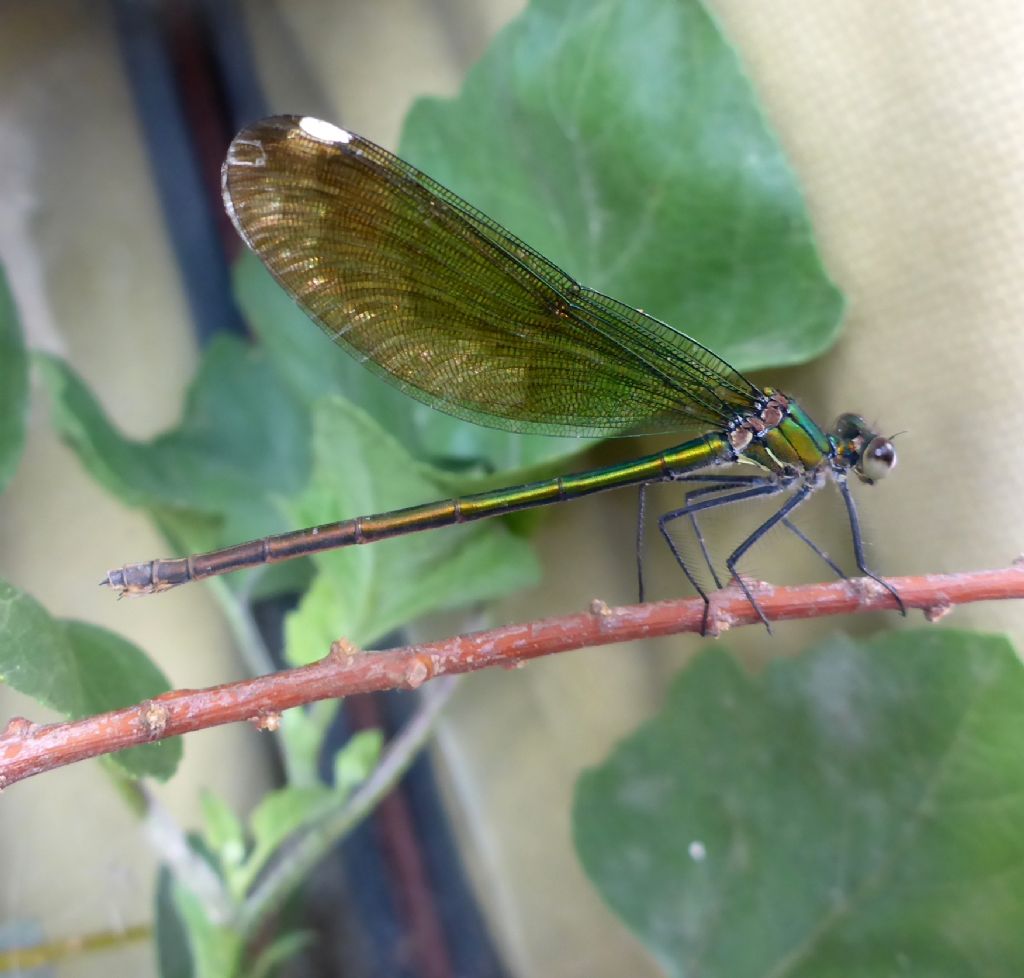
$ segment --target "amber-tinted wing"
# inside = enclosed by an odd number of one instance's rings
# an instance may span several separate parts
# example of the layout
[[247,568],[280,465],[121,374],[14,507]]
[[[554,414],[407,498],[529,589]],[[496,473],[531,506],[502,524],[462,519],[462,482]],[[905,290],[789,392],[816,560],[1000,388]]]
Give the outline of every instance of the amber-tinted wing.
[[315,119],[279,116],[246,127],[232,142],[222,173],[224,203],[241,236],[295,300],[342,348],[410,395],[458,418],[511,431],[583,436],[662,432],[699,426],[717,430],[754,403],[760,393],[734,369],[690,337],[630,307],[585,288],[508,232],[421,172],[366,139]]

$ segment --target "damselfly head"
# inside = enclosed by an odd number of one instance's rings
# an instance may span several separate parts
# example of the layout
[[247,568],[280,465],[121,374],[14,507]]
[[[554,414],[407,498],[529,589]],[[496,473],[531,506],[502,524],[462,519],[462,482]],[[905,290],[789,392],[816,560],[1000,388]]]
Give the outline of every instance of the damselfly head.
[[831,435],[837,454],[857,475],[864,483],[873,484],[886,475],[895,467],[897,460],[895,449],[890,438],[876,433],[861,416],[845,412],[837,418]]

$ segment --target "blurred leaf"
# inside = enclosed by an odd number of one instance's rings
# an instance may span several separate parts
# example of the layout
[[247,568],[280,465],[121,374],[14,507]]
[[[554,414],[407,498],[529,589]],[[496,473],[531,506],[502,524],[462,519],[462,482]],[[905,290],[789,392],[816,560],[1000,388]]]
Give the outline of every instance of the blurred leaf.
[[336,754],[334,760],[334,790],[342,797],[346,797],[369,777],[379,760],[383,745],[383,737],[381,731],[374,729],[357,731]]
[[185,927],[173,899],[173,878],[165,865],[159,871],[155,896],[154,935],[159,978],[193,978],[194,970]]
[[[297,595],[307,590],[313,579],[315,572],[310,560],[300,558],[280,563],[269,564],[259,569],[252,586],[247,593],[250,600],[254,602],[271,599],[284,595]],[[265,528],[248,533],[240,533],[231,537],[234,541],[264,535]],[[240,575],[229,575],[235,577]]]
[[320,785],[319,761],[327,730],[336,718],[341,705],[341,700],[327,700],[309,704],[304,707],[285,711],[282,716],[280,731],[288,784],[295,787]]
[[232,512],[258,503],[266,494],[293,492],[302,486],[308,471],[309,424],[301,405],[280,381],[266,354],[230,337],[220,337],[209,345],[198,373],[189,389],[180,426],[146,443],[126,438],[114,427],[95,398],[66,363],[54,357],[38,356],[37,361],[51,396],[56,429],[98,481],[130,505],[184,509],[208,513]]
[[202,790],[201,801],[204,830],[203,836],[207,846],[217,859],[224,872],[226,878],[230,878],[231,870],[241,864],[245,856],[246,847],[245,832],[241,821],[225,800],[211,790]]
[[237,974],[242,952],[242,942],[230,927],[219,925],[209,919],[199,899],[175,880],[172,884],[174,904],[184,925],[192,955],[195,978],[230,978]]
[[[200,552],[286,530],[277,496],[297,491],[308,477],[310,428],[307,414],[268,362],[267,354],[231,337],[220,337],[207,348],[201,367],[188,392],[182,420],[177,427],[148,442],[127,439],[113,425],[94,396],[68,365],[55,357],[38,355],[35,362],[50,394],[55,427],[96,480],[124,502],[147,509],[178,551]],[[255,574],[262,595],[303,579],[303,571],[271,573],[266,567],[245,575],[231,575],[224,583],[233,590],[250,587]]]
[[101,407],[81,380],[65,362],[53,356],[37,353],[34,358],[36,367],[50,396],[53,421],[58,434],[69,445],[92,476],[109,491],[131,505],[144,505],[157,491],[157,477],[147,469],[141,446],[125,439],[111,426]]
[[317,820],[327,811],[344,803],[338,793],[323,785],[299,788],[284,787],[266,795],[254,809],[250,818],[250,825],[254,840],[254,845],[249,857],[237,875],[235,891],[240,894],[244,893],[282,843],[301,828]]
[[[84,715],[92,715],[126,707],[167,692],[171,687],[168,678],[140,649],[120,636],[98,626],[76,621],[66,621],[65,627],[77,664],[78,679],[83,695]],[[164,781],[176,772],[183,753],[182,739],[175,737],[117,752],[104,759],[133,777],[151,776]]]
[[[170,690],[170,684],[162,672],[135,646],[107,630],[92,625],[54,619],[34,598],[0,581],[0,680],[71,720],[128,706]],[[124,750],[110,756],[109,760],[131,777],[152,776],[164,780],[174,772],[182,754],[181,741],[176,738]]]
[[406,119],[400,153],[510,230],[583,283],[643,309],[689,333],[741,369],[805,362],[830,347],[837,335],[842,300],[822,269],[799,188],[733,51],[698,0],[533,0],[524,13],[501,33],[469,75],[456,99],[419,99]]
[[297,832],[318,822],[328,813],[344,805],[353,788],[364,781],[372,771],[380,755],[382,739],[378,730],[357,732],[337,753],[334,761],[335,783],[331,788],[319,783],[299,787],[289,786],[270,793],[261,800],[250,816],[250,827],[254,841],[254,846],[245,864],[232,880],[233,893],[244,894],[279,848]]
[[[498,520],[487,520],[324,553],[314,558],[320,574],[286,624],[287,656],[296,665],[324,656],[332,641],[342,636],[363,647],[403,624],[427,612],[487,600],[533,582],[537,575],[536,561],[528,545],[507,532]],[[397,442],[360,411],[343,400],[331,398],[319,403],[314,412],[314,468],[309,487],[290,504],[294,526],[314,525],[362,513],[378,513],[448,495],[448,477],[410,458]]]
[[278,966],[296,955],[302,950],[317,943],[318,937],[313,931],[293,931],[278,936],[262,950],[247,972],[247,978],[267,978]]
[[0,681],[68,717],[79,717],[85,714],[85,696],[77,659],[65,627],[30,596],[6,583],[0,581]]
[[254,855],[262,850],[269,853],[275,849],[285,838],[320,812],[325,804],[334,805],[335,792],[327,786],[321,785],[298,789],[289,787],[281,788],[266,795],[254,809],[250,818],[250,825],[256,845]]
[[[196,511],[155,507],[149,509],[150,518],[169,542],[168,552],[182,555],[202,553],[245,540],[259,538],[288,528],[283,522],[278,500],[271,496],[262,496],[257,493],[240,499],[237,506],[217,516],[200,513]],[[248,600],[285,593],[299,593],[302,583],[310,578],[307,561],[297,560],[292,568],[285,565],[266,565],[216,578],[211,583],[216,591],[220,586],[233,595],[243,594]],[[296,585],[293,591],[288,589],[291,583]]]
[[891,633],[862,644],[837,636],[795,661],[778,662],[755,680],[719,651],[707,652],[678,678],[663,711],[578,782],[573,811],[579,856],[608,903],[620,914],[670,975],[721,978],[774,974],[803,978],[866,978],[891,974],[953,978],[965,975],[1016,976],[1024,973],[1024,939],[1019,928],[1024,879],[1016,869],[1024,859],[1024,710],[1024,672],[1009,643],[1003,638],[931,629]]
[[308,664],[324,656],[335,639],[348,636],[343,631],[335,634],[336,622],[349,620],[348,601],[341,599],[340,607],[334,582],[325,575],[318,575],[301,598],[297,609],[288,615],[285,621],[285,660],[293,666]]
[[0,266],[0,493],[4,490],[15,472],[24,444],[28,397],[28,363],[13,297],[10,292],[4,272]]

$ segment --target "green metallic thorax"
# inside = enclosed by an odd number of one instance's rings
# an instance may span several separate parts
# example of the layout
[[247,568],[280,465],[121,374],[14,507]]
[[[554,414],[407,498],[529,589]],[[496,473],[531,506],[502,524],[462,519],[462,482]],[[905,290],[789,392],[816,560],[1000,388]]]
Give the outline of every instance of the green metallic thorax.
[[742,454],[771,471],[780,472],[802,471],[817,468],[831,455],[832,445],[824,432],[804,411],[797,402],[789,399],[787,416],[774,428],[764,433],[761,439],[747,447]]

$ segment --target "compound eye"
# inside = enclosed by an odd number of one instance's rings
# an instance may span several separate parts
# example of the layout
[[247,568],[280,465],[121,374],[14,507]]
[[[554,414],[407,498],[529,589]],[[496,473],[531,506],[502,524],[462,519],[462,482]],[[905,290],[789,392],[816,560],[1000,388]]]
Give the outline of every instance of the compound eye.
[[889,439],[878,435],[870,441],[863,451],[857,466],[857,472],[864,481],[872,483],[886,476],[895,465],[897,460],[894,447]]
[[860,436],[865,432],[866,424],[861,416],[851,413],[843,413],[837,418],[833,427],[833,432],[840,440],[849,441]]

